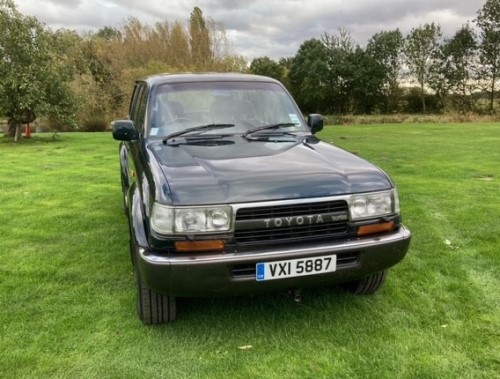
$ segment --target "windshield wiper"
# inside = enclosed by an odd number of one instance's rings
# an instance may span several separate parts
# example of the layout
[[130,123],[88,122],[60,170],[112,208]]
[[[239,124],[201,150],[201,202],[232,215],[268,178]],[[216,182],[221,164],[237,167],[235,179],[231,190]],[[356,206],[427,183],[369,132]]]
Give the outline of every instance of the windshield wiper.
[[[273,124],[261,126],[253,129],[248,130],[242,137],[246,138],[251,134],[261,131],[268,130],[273,130],[278,129],[282,127],[293,127],[298,125],[294,123],[275,123],[277,124]],[[286,134],[291,135],[291,133],[286,132],[282,132],[282,134]]]
[[176,137],[189,133],[193,132],[198,131],[201,133],[211,130],[227,128],[233,127],[236,125],[234,124],[205,124],[207,125],[202,125],[194,127],[189,128],[184,130],[172,133],[168,135],[163,139],[163,143],[165,143],[169,140]]

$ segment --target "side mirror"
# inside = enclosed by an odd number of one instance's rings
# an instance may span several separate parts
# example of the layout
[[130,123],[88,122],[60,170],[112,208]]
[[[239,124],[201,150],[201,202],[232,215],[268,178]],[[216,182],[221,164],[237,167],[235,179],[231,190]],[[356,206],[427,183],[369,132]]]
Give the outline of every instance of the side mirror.
[[311,130],[311,133],[314,134],[322,130],[324,125],[324,120],[321,114],[310,114],[307,119],[307,123]]
[[139,139],[139,135],[134,125],[133,121],[127,120],[117,120],[113,122],[112,132],[114,140],[125,141],[133,141]]

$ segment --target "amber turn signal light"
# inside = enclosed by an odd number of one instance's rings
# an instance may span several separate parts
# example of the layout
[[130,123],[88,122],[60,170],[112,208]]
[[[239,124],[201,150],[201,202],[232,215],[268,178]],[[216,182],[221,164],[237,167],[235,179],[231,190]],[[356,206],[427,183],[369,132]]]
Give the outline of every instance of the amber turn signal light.
[[208,240],[206,241],[179,241],[175,242],[175,248],[177,252],[196,252],[217,251],[221,251],[225,249],[225,244],[223,240]]
[[357,235],[359,236],[363,236],[380,233],[392,231],[394,229],[395,225],[394,221],[390,221],[390,222],[379,223],[377,224],[363,225],[358,228]]

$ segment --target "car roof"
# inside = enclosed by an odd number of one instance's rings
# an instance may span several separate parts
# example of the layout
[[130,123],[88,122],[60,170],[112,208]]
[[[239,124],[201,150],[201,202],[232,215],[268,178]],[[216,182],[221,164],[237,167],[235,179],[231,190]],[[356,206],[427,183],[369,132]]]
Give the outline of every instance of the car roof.
[[258,75],[235,73],[189,73],[171,74],[165,73],[163,74],[158,74],[146,77],[145,79],[141,80],[146,82],[151,86],[162,84],[173,83],[200,82],[225,81],[237,81],[260,82],[267,82],[280,83],[276,80],[268,77]]

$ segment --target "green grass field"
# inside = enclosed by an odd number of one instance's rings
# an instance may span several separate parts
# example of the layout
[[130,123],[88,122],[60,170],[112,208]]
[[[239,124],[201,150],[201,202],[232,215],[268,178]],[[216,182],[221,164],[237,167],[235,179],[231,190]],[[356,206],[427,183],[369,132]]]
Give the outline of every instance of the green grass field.
[[179,302],[178,321],[165,326],[145,327],[135,315],[135,281],[129,259],[127,221],[122,212],[117,144],[109,134],[61,134],[59,140],[52,142],[49,135],[15,144],[0,137],[0,378],[401,378],[500,378],[500,123],[479,124],[418,124],[327,127],[319,136],[372,161],[389,173],[398,185],[405,224],[414,232],[409,255],[391,271],[385,287],[374,296],[359,297],[330,288],[303,291],[303,302],[298,306],[285,294],[215,299],[184,299]]

